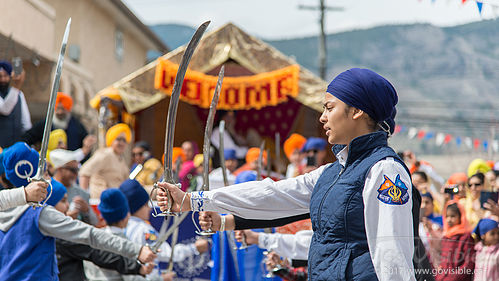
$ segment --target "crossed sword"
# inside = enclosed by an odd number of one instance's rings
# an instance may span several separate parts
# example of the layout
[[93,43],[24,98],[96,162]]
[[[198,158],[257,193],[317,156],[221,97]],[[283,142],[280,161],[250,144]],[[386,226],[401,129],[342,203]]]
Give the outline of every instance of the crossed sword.
[[[202,36],[210,22],[211,21],[207,21],[198,28],[191,39],[182,57],[174,83],[170,99],[165,132],[164,163],[164,176],[162,182],[166,182],[181,187],[176,181],[173,174],[173,169],[172,157],[174,133],[177,109],[182,86],[186,71],[191,58]],[[205,129],[203,152],[204,157],[203,190],[209,190],[209,183],[208,179],[209,167],[209,160],[210,140],[216,108],[224,76],[224,65],[220,70],[217,83],[215,88]],[[156,253],[161,246],[172,234],[170,262],[169,262],[168,271],[172,271],[173,267],[174,248],[177,242],[178,236],[178,227],[190,212],[185,212],[180,215],[171,211],[172,202],[172,198],[168,190],[166,190],[168,201],[167,210],[163,212],[163,216],[174,216],[174,222],[167,231],[161,234],[156,243],[150,247]],[[153,188],[160,188],[156,183]],[[164,223],[168,223],[166,218]]]

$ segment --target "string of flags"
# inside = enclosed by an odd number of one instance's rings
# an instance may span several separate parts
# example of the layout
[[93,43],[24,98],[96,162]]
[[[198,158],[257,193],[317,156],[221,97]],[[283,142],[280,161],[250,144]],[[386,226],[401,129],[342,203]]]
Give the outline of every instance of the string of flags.
[[411,139],[417,138],[418,140],[425,141],[434,141],[437,146],[441,146],[454,144],[458,148],[463,146],[469,149],[488,151],[490,146],[494,152],[499,152],[499,140],[494,140],[474,138],[467,136],[455,136],[451,134],[440,132],[436,132],[428,130],[423,129],[419,129],[415,127],[409,127],[402,125],[395,125],[394,135],[406,133],[408,138]]
[[[461,0],[462,4],[465,4],[466,2],[473,1],[476,3],[480,16],[482,13],[483,8],[484,4],[491,6],[494,10],[495,10],[499,9],[499,2],[495,2],[494,0]],[[434,2],[437,0],[432,0],[430,1]]]

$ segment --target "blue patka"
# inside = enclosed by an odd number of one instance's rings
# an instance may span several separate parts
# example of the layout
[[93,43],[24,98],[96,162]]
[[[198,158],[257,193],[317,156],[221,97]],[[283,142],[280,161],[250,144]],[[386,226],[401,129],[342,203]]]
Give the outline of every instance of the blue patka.
[[408,202],[409,198],[408,188],[406,186],[401,180],[399,174],[397,174],[396,178],[394,183],[388,176],[384,175],[384,182],[380,186],[377,191],[379,192],[377,197],[381,202],[392,205],[402,205]]

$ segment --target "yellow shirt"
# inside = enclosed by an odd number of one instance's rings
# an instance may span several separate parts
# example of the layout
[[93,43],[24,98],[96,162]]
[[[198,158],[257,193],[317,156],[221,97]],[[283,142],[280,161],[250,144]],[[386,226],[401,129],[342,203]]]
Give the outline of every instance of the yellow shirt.
[[116,188],[120,186],[122,182],[128,178],[129,174],[129,168],[125,161],[124,157],[121,156],[114,153],[111,147],[95,151],[94,155],[83,164],[80,170],[80,175],[86,176],[90,177],[89,185],[90,197],[95,199],[99,199],[102,192],[109,188]]

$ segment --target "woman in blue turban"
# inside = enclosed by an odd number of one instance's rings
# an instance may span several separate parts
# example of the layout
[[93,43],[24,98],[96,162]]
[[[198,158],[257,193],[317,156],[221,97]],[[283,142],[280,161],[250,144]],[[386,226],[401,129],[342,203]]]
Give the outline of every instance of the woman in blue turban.
[[[246,219],[276,219],[310,213],[314,232],[308,256],[309,280],[400,280],[433,279],[431,275],[416,275],[414,269],[422,267],[430,268],[419,242],[417,229],[419,220],[420,195],[412,186],[409,171],[402,161],[387,143],[388,137],[393,133],[395,125],[396,106],[398,99],[396,91],[389,81],[373,71],[366,69],[353,68],[338,75],[328,86],[323,105],[324,110],[319,120],[323,125],[328,142],[333,145],[332,150],[338,161],[324,165],[309,173],[293,178],[275,182],[270,179],[230,186],[212,191],[188,193],[183,208],[185,210],[231,213]],[[217,213],[209,213],[202,216],[201,225],[206,228],[220,229],[221,221]],[[178,211],[184,194],[173,185],[160,184],[172,194],[174,210]],[[158,205],[165,209],[167,201],[165,192],[159,192]],[[234,228],[234,221],[224,220],[226,231]]]

